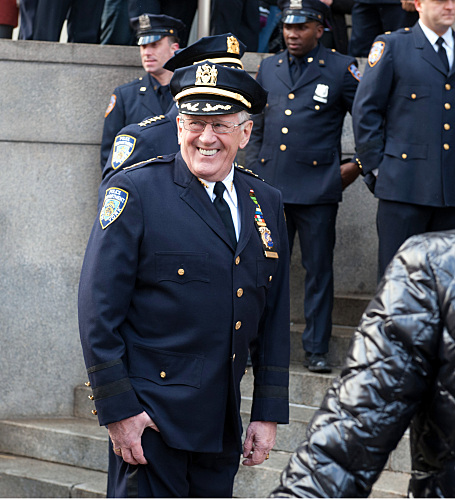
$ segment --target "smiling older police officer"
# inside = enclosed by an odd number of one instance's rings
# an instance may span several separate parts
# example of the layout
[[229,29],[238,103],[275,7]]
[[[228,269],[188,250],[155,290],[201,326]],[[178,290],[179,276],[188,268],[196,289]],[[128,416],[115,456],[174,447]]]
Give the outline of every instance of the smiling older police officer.
[[170,86],[179,106],[178,129],[181,152],[119,171],[108,184],[99,218],[93,227],[82,270],[79,295],[79,323],[84,354],[100,425],[108,425],[110,441],[108,496],[177,497],[230,497],[241,451],[240,386],[250,347],[255,378],[251,417],[244,444],[244,465],[252,466],[263,462],[274,445],[277,423],[288,423],[289,309],[289,254],[281,194],[249,172],[234,166],[235,154],[248,143],[252,126],[248,112],[259,113],[266,101],[266,91],[244,71],[206,62],[176,70]]

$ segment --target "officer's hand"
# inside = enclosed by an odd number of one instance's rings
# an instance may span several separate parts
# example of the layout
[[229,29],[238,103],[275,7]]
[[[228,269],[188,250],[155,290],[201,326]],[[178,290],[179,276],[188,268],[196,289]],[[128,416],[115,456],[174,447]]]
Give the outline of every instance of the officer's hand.
[[401,0],[402,9],[408,12],[416,12],[416,10],[414,0]]
[[143,451],[141,443],[141,438],[145,428],[150,427],[156,431],[160,431],[148,414],[145,411],[137,415],[108,425],[108,432],[112,442],[114,451],[117,455],[122,457],[124,461],[132,465],[143,464],[147,464]]
[[342,188],[343,190],[356,180],[360,173],[360,170],[357,164],[353,162],[347,162],[340,165],[340,170],[342,182]]
[[277,423],[271,422],[254,421],[250,423],[247,429],[243,455],[246,459],[241,463],[246,466],[254,466],[262,463],[267,459],[269,454],[275,443],[277,427]]

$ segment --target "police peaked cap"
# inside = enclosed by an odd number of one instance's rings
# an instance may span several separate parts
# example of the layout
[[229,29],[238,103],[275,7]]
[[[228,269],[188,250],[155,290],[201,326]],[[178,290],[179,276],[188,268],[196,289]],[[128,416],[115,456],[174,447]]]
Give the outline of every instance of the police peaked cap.
[[266,104],[267,98],[267,93],[258,82],[244,70],[211,63],[207,60],[198,64],[176,69],[170,82],[170,90],[178,104],[179,112],[183,114],[202,115],[211,115],[234,114],[244,110],[253,114],[260,113]]
[[283,10],[282,19],[283,23],[288,24],[296,24],[305,23],[311,21],[317,21],[323,24],[329,13],[329,7],[320,0],[291,0],[289,6]]
[[243,65],[240,60],[246,50],[246,46],[231,33],[217,35],[204,37],[185,48],[176,51],[172,57],[165,63],[164,68],[170,71],[174,71],[178,68],[192,65],[205,60],[208,60],[213,63],[236,67],[243,69]]
[[138,45],[143,45],[157,41],[166,36],[173,36],[178,37],[178,31],[185,28],[185,24],[178,19],[165,15],[156,15],[144,13],[138,17],[130,19],[130,25],[136,33],[136,36],[138,40]]

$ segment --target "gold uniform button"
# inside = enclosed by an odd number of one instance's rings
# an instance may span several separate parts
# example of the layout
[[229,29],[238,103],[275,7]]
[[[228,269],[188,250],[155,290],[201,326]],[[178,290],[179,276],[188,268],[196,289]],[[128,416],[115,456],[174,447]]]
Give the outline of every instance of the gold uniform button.
[[287,127],[283,127],[281,131],[282,131],[283,134],[287,134],[288,133],[288,129]]
[[241,321],[237,321],[235,325],[235,329],[238,330],[240,329],[242,324]]
[[286,149],[286,145],[282,144],[281,146],[280,144],[280,149],[281,151],[285,151]]
[[183,276],[185,273],[184,269],[183,268],[179,268],[181,269],[178,269],[178,274],[179,276]]
[[97,410],[93,409],[95,410],[93,410],[90,412],[94,415],[97,415]]
[[160,372],[160,376],[162,379],[166,378],[166,372],[162,371]]
[[289,116],[292,115],[292,110],[288,109],[285,110],[285,115]]
[[142,92],[146,91],[147,88],[145,87],[140,87],[140,91]]
[[264,163],[265,161],[265,160],[263,157],[261,160],[261,163]]
[[243,296],[243,289],[241,288],[240,287],[237,291],[237,297],[239,297],[239,298]]
[[407,154],[405,153],[402,154],[402,159],[407,159]]
[[271,282],[273,278],[273,277],[271,274],[269,277],[269,282]]
[[86,382],[85,381],[85,386],[90,387],[91,385],[90,381]]
[[449,150],[450,147],[449,144],[445,143],[443,146],[444,150]]
[[411,98],[413,99],[417,99],[415,98],[417,97],[415,93],[413,93],[412,95],[411,93]]
[[288,93],[288,97],[291,101],[292,100],[296,97],[295,96],[293,93],[290,93],[289,95]]
[[314,162],[313,160],[313,165],[316,166],[318,165],[316,164],[318,164],[316,160]]
[[320,110],[320,106],[318,105],[316,105],[315,108],[315,110]]
[[450,125],[446,123],[445,125],[444,123],[444,130],[448,131],[449,129],[450,131]]
[[94,400],[94,396],[93,395],[89,395],[88,397],[90,400]]
[[445,89],[447,90],[451,90],[451,85],[447,83],[445,85]]
[[236,354],[234,352],[232,359],[234,362],[235,360]]
[[235,265],[239,265],[240,261],[240,256],[237,256],[235,260]]
[[245,367],[244,374],[246,375],[248,371]]
[[444,106],[446,110],[450,110],[451,108],[451,107],[450,103],[445,103]]

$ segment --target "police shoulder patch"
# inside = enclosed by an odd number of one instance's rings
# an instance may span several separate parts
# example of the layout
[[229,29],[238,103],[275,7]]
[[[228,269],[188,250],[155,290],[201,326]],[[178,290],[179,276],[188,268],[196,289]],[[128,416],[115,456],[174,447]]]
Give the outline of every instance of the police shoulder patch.
[[112,93],[109,104],[105,112],[105,118],[107,117],[114,108],[116,104],[116,95]]
[[383,41],[377,41],[375,42],[374,42],[370,50],[368,58],[368,62],[370,67],[372,67],[381,59],[385,46],[385,42]]
[[129,196],[128,192],[122,189],[113,187],[106,189],[106,192],[102,208],[100,212],[100,222],[102,229],[106,228],[118,218],[126,205]]
[[114,170],[118,169],[131,155],[134,149],[136,142],[136,138],[129,135],[122,134],[115,137],[113,147],[111,165]]
[[348,68],[348,70],[354,78],[358,81],[360,81],[362,77],[362,75],[360,71],[356,65],[355,64],[351,64]]

